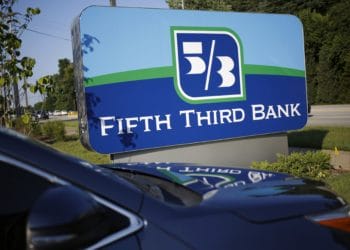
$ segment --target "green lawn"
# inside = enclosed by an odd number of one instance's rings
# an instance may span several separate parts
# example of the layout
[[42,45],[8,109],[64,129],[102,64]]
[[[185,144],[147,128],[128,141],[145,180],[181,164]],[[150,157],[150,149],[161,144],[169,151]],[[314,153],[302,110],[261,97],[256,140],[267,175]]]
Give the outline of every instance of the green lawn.
[[104,155],[93,152],[86,149],[81,144],[79,139],[76,140],[60,141],[59,141],[49,145],[50,146],[60,151],[74,156],[96,164],[110,163],[110,160],[109,155]]
[[78,135],[79,133],[78,125],[78,121],[77,120],[74,120],[70,121],[65,121],[63,122],[65,127],[66,135],[70,136],[74,135]]
[[336,146],[338,150],[350,151],[350,127],[306,127],[305,129],[289,132],[288,135],[288,143],[290,147],[299,147],[321,149],[334,149]]
[[325,181],[330,188],[336,192],[336,193],[349,202],[350,202],[350,173],[344,173],[342,174],[335,174],[326,179],[326,181]]
[[78,121],[76,120],[73,120],[69,121],[65,121],[63,122],[65,126],[66,127],[73,128],[77,128],[78,130]]

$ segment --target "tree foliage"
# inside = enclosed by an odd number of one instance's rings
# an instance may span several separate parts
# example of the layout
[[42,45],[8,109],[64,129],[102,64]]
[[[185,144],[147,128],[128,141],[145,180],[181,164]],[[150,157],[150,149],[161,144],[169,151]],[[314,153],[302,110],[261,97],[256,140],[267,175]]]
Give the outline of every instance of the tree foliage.
[[[350,103],[350,10],[350,1],[346,0],[312,0],[308,1],[294,0],[252,0],[248,1],[232,0],[184,0],[186,9],[207,10],[218,10],[248,12],[285,13],[297,15],[302,21],[304,26],[306,62],[308,86],[308,99],[311,104],[318,103]],[[181,0],[167,0],[168,3],[171,8],[181,9]]]
[[52,111],[55,110],[76,110],[75,94],[74,85],[74,78],[73,65],[69,59],[60,59],[58,62],[59,72],[56,74],[51,76],[52,82],[52,91],[49,92],[45,101],[45,109]]
[[[27,8],[25,13],[21,13],[13,11],[13,6],[16,0],[0,0],[0,97],[0,116],[2,125],[9,125],[9,117],[14,100],[18,99],[18,89],[17,85],[18,81],[26,77],[32,76],[32,70],[35,64],[35,59],[28,57],[21,57],[20,49],[22,44],[20,37],[22,33],[28,26],[33,16],[39,14],[40,10],[37,8]],[[16,106],[19,107],[18,102]]]
[[320,103],[330,103],[334,102],[341,103],[350,103],[350,80],[349,82],[350,68],[350,15],[348,10],[350,9],[350,1],[344,1],[333,6],[328,13],[329,21],[326,27],[327,31],[324,37],[324,41],[320,49],[320,60],[316,77],[318,84],[316,97],[317,97],[316,101]]

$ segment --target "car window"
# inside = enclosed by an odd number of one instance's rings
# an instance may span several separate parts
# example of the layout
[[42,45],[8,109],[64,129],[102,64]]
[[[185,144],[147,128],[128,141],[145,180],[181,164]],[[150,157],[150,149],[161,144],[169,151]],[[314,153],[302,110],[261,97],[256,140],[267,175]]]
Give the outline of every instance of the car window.
[[[0,153],[0,193],[1,197],[0,214],[0,249],[26,249],[28,244],[33,244],[59,246],[57,249],[78,248],[84,248],[89,246],[98,248],[107,245],[135,232],[143,227],[143,223],[142,219],[122,208],[100,197],[74,186],[62,179],[58,178],[32,166],[8,157]],[[82,217],[87,210],[81,210],[79,205],[72,205],[73,200],[69,198],[64,198],[74,194],[75,200],[84,199],[85,202],[91,201],[95,214]],[[70,233],[79,227],[80,233],[75,237],[56,243],[56,234],[51,235],[51,232],[55,232],[61,230],[68,230],[68,235],[75,235]],[[42,230],[34,224],[35,234],[31,233],[32,237],[27,238],[30,228],[32,222],[44,223]],[[74,217],[78,219],[62,224],[61,222]],[[70,213],[61,208],[71,206]],[[100,227],[98,231],[93,231],[96,226]],[[41,207],[33,212],[33,209],[38,207],[38,203]],[[46,211],[41,218],[40,211]],[[77,212],[81,212],[82,216],[76,216]],[[45,229],[55,227],[54,231]],[[39,228],[41,233],[36,238]],[[91,223],[95,225],[90,227],[85,225],[90,225]],[[57,216],[60,210],[61,217]],[[40,219],[30,220],[35,217]],[[57,194],[54,196],[49,196],[53,194]],[[51,199],[49,203],[47,198]]]
[[0,160],[0,196],[2,201],[0,208],[0,249],[26,249],[26,224],[29,211],[33,204],[42,193],[49,188],[56,186],[57,185],[39,176]]

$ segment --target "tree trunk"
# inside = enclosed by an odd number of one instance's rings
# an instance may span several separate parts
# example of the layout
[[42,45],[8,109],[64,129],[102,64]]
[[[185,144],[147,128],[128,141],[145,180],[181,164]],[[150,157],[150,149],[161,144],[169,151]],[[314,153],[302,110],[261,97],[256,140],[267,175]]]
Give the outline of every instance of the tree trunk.
[[20,104],[19,93],[18,84],[16,79],[14,79],[13,86],[14,99],[15,111],[17,119],[19,116],[20,118],[21,112]]
[[24,80],[24,89],[25,101],[25,105],[27,109],[29,104],[28,105],[28,100],[27,85],[28,87],[27,83],[27,79],[25,77]]

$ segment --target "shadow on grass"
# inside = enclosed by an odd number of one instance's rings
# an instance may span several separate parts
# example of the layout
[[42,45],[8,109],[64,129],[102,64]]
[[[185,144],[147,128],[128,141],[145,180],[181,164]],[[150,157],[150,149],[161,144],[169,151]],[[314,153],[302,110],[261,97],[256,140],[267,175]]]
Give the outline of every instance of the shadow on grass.
[[64,141],[75,141],[79,139],[79,135],[75,134],[73,135],[66,135],[64,139]]
[[34,137],[34,138],[47,144],[53,144],[59,141],[63,141],[66,142],[71,141],[75,141],[79,139],[79,136],[77,135],[67,135],[62,139],[53,138],[45,136]]
[[290,147],[297,147],[312,148],[319,149],[323,148],[323,143],[325,138],[329,131],[325,129],[311,129],[307,130],[290,132],[288,134],[288,143]]

